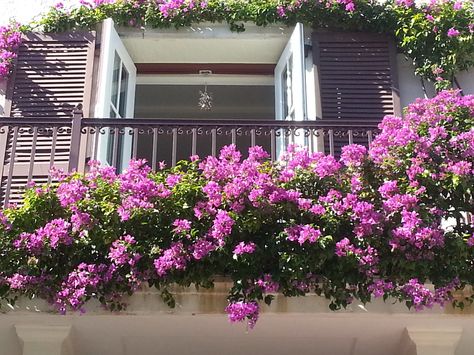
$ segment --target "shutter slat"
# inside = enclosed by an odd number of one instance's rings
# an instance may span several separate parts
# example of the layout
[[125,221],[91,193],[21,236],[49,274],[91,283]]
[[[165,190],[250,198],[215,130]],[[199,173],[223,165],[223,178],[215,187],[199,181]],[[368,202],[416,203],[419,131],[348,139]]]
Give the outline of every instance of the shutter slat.
[[[382,35],[363,33],[313,33],[313,56],[319,79],[319,92],[321,105],[320,112],[322,119],[356,120],[381,121],[385,115],[398,113],[398,105],[395,93],[398,84],[394,69],[395,48],[391,38]],[[334,136],[335,154],[339,156],[342,146],[348,144],[349,140],[347,136]],[[353,142],[367,144],[367,137],[354,137]],[[326,150],[329,151],[327,139],[325,139]]]
[[[91,77],[95,46],[95,33],[74,33],[51,35],[32,34],[25,35],[19,50],[10,91],[10,102],[8,115],[14,117],[61,118],[72,117],[72,111],[79,104],[83,104],[85,116],[87,117],[90,97]],[[38,132],[33,151],[33,130],[21,129],[16,142],[15,153],[12,157],[13,134],[6,135],[6,147],[4,152],[0,152],[4,155],[3,173],[0,177],[0,201],[4,200],[7,183],[7,176],[10,165],[13,161],[13,178],[11,182],[10,197],[10,202],[21,202],[22,189],[27,184],[31,155],[34,151],[34,162],[31,174],[33,181],[40,183],[44,183],[48,181],[47,175],[51,159],[53,135],[53,130],[42,130]],[[71,144],[70,129],[58,129],[55,141],[53,165],[67,168]]]

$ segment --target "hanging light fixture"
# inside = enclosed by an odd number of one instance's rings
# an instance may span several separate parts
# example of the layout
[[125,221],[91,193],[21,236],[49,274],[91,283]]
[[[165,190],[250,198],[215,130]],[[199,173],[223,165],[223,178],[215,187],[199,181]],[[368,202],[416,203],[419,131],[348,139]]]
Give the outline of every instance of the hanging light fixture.
[[[207,87],[207,82],[205,82],[204,85],[204,91],[200,90],[199,93],[198,107],[202,110],[209,111],[212,109],[213,101],[213,97],[211,92],[208,92]],[[200,70],[199,73],[201,75],[207,76],[213,73],[209,70]]]

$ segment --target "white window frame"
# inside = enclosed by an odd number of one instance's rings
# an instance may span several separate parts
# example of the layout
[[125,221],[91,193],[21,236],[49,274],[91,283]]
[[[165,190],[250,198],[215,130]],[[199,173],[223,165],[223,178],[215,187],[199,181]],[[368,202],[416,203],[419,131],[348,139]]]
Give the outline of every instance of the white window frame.
[[[116,30],[112,19],[107,19],[103,22],[102,29],[102,39],[100,55],[99,73],[99,77],[95,115],[98,118],[110,118],[110,113],[111,109],[114,111],[117,119],[124,118],[134,118],[135,91],[137,76],[137,71],[134,63]],[[111,101],[113,85],[113,72],[115,56],[117,54],[121,61],[120,66],[119,79],[117,91],[121,93],[120,80],[123,68],[125,68],[129,74],[125,110],[125,117],[120,116],[118,109]],[[126,132],[123,135],[122,148],[120,152],[120,169],[127,167],[131,156],[132,144],[132,136]],[[112,136],[109,134],[100,135],[97,144],[97,159],[106,165],[108,158],[107,146]]]
[[[306,70],[304,50],[304,31],[302,23],[297,23],[289,40],[283,51],[275,68],[275,108],[276,120],[295,121],[303,121],[307,120],[306,85]],[[286,149],[288,144],[295,144],[301,146],[307,146],[307,143],[301,131],[299,135],[285,137],[283,133],[279,136],[277,144],[277,158]],[[288,80],[283,80],[285,75]],[[287,116],[284,112],[288,112]]]

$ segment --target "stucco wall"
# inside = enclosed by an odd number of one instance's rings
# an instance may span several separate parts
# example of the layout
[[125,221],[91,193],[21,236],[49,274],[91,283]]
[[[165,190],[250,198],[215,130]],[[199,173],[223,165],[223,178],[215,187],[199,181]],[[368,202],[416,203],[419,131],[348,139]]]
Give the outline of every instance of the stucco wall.
[[[406,59],[404,55],[399,54],[397,60],[398,64],[398,68],[400,92],[401,106],[405,107],[419,97],[424,97],[424,93],[422,87],[420,77],[415,76],[414,71],[414,67],[411,62]],[[465,94],[474,94],[474,68],[469,71],[460,73],[456,76],[461,87]],[[433,96],[435,92],[433,85],[429,83],[425,82],[426,91],[429,97]]]
[[[162,302],[157,291],[145,287],[127,300],[129,306],[126,312],[112,313],[88,303],[85,315],[71,314],[63,316],[50,313],[48,307],[38,300],[21,300],[13,307],[4,304],[5,314],[0,315],[0,355],[133,355],[137,354],[182,355],[220,354],[233,355],[253,354],[266,355],[286,355],[290,354],[311,355],[415,355],[413,332],[421,332],[428,344],[437,344],[437,351],[420,351],[417,344],[418,355],[471,355],[474,344],[474,319],[469,306],[463,313],[453,311],[449,306],[444,310],[436,308],[422,312],[408,311],[404,305],[378,299],[365,306],[356,302],[344,310],[333,312],[328,310],[328,301],[314,294],[297,298],[287,298],[277,294],[271,307],[261,306],[262,315],[253,331],[246,331],[245,326],[228,324],[224,311],[229,283],[217,282],[214,290],[175,289],[177,307],[171,310]],[[67,339],[72,351],[54,352],[46,349]],[[458,338],[453,342],[446,341],[452,334],[454,330]],[[69,336],[63,332],[64,328],[69,329]]]

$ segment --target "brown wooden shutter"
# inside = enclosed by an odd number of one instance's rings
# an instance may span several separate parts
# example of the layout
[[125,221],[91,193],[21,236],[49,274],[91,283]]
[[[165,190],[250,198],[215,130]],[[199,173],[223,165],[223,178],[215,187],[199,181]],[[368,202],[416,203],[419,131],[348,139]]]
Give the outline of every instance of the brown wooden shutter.
[[[19,49],[14,72],[9,81],[5,111],[6,116],[22,118],[40,123],[43,120],[71,118],[75,107],[82,103],[85,118],[89,113],[95,45],[95,32],[80,32],[48,35],[35,33],[26,34]],[[12,128],[1,137],[0,146],[0,201],[5,201],[6,196],[10,202],[19,202],[23,188],[30,179],[38,183],[46,182],[51,165],[67,170],[70,147],[70,129],[61,128],[55,131],[45,125],[35,133],[32,129],[20,129],[16,134]]]
[[[324,120],[337,120],[341,122],[346,121],[350,125],[352,121],[365,121],[370,124],[381,121],[385,115],[394,114],[400,114],[400,106],[395,44],[391,38],[382,34],[359,33],[319,33],[315,32],[312,37],[313,47],[313,58],[317,73],[316,94],[316,100],[318,108],[318,117]],[[348,137],[334,137],[335,155],[339,154],[342,145],[348,144]],[[355,136],[354,143],[367,144],[367,138]]]

